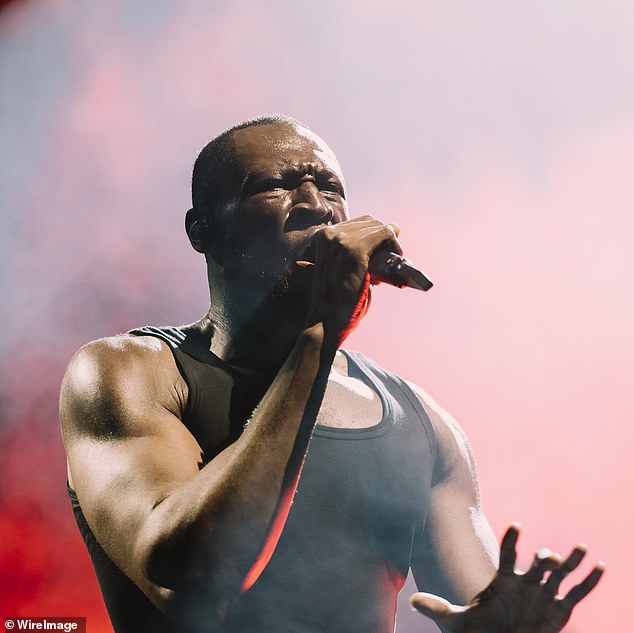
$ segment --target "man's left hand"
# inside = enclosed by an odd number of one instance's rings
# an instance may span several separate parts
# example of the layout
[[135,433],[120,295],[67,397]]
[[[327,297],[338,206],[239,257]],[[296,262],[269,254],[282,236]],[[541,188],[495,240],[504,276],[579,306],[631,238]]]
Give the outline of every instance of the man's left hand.
[[[493,581],[466,606],[453,605],[440,597],[425,593],[416,593],[411,598],[412,607],[431,618],[445,630],[454,633],[555,633],[561,630],[569,619],[573,609],[597,584],[605,569],[602,563],[597,564],[589,574],[563,597],[558,595],[559,587],[563,579],[579,565],[586,552],[585,546],[578,544],[564,561],[557,555],[547,550],[537,552],[532,567],[525,573],[515,571],[516,545],[519,534],[519,525],[513,524],[507,531],[501,544],[499,569]],[[548,578],[543,578],[550,571]]]

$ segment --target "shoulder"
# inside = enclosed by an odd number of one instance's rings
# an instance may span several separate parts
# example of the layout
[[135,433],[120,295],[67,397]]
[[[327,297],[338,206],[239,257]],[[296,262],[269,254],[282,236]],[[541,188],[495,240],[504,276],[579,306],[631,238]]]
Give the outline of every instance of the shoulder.
[[[62,382],[60,401],[60,416],[63,430],[91,430],[91,424],[108,419],[114,421],[123,410],[130,412],[139,406],[157,405],[166,407],[176,414],[183,403],[179,401],[186,396],[186,386],[179,373],[167,344],[154,336],[137,336],[122,334],[93,341],[80,348],[70,361]],[[112,428],[108,431],[112,434],[116,430]]]
[[365,372],[372,374],[382,381],[391,380],[402,383],[406,382],[396,374],[381,365],[361,352],[347,349],[343,349],[338,352],[338,357],[341,356],[341,361],[347,364],[347,360],[344,360],[343,355],[349,358]]
[[475,463],[468,439],[464,431],[452,415],[439,404],[432,396],[419,386],[386,369],[366,356],[356,351],[345,350],[346,354],[353,358],[355,362],[371,372],[381,380],[392,379],[402,390],[411,392],[428,419],[435,446],[434,481],[439,482],[454,478],[464,479],[466,481],[473,481],[477,478]]
[[427,392],[414,383],[387,369],[368,357],[358,351],[344,350],[346,355],[352,358],[354,362],[381,378],[389,378],[398,384],[401,388],[405,387],[407,392],[412,392],[417,402],[423,409],[427,416],[433,424],[435,430],[448,424],[453,424],[457,425],[451,416],[443,409],[438,404]]
[[134,336],[127,333],[93,341],[80,348],[70,361],[63,380],[63,388],[71,388],[75,391],[87,395],[96,389],[102,389],[114,386],[120,383],[128,383],[130,379],[141,380],[169,365],[171,355],[166,344],[157,338],[150,336]]
[[414,393],[421,404],[427,413],[436,430],[440,430],[442,432],[446,430],[450,430],[464,436],[464,433],[452,415],[441,406],[438,403],[430,394],[417,385],[409,381],[405,381],[406,383]]
[[114,363],[121,363],[128,365],[153,359],[157,359],[168,346],[159,339],[152,336],[139,336],[128,334],[120,334],[114,336],[98,339],[90,342],[81,347],[71,360],[67,369],[74,373],[91,372],[108,366]]
[[436,480],[444,480],[453,476],[458,471],[462,471],[470,477],[475,477],[475,465],[472,452],[466,434],[452,415],[441,406],[424,390],[416,384],[406,381],[406,383],[414,393],[427,414],[436,435],[438,448],[436,471]]

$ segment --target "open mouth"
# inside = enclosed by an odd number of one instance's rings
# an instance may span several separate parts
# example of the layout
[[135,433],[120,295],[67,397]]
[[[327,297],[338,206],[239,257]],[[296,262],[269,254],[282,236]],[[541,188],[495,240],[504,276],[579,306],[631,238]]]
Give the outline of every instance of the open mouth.
[[324,223],[325,224],[312,225],[304,230],[306,236],[302,238],[292,250],[290,258],[292,262],[302,261],[303,262],[314,263],[314,248],[313,239],[314,235],[329,225]]
[[324,210],[300,206],[292,208],[288,215],[284,225],[284,232],[297,231],[301,231],[309,229],[313,227],[319,227],[329,225],[333,223],[334,217],[333,211],[329,208]]

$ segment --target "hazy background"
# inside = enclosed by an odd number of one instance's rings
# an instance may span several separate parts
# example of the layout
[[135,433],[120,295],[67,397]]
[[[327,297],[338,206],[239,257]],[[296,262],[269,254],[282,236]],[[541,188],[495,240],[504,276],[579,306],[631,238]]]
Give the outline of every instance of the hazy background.
[[[631,598],[632,536],[634,324],[634,5],[626,0],[534,0],[530,2],[356,1],[115,1],[16,0],[0,4],[0,275],[1,288],[0,389],[0,615],[87,615],[90,633],[110,631],[95,580],[64,493],[65,468],[57,420],[58,387],[68,358],[83,342],[144,324],[175,324],[196,320],[208,307],[203,260],[189,248],[182,226],[194,157],[208,139],[234,122],[264,112],[284,111],[306,122],[336,150],[347,176],[351,210],[399,222],[406,251],[437,283],[429,294],[379,287],[369,317],[348,343],[424,387],[462,423],[476,452],[486,510],[497,535],[514,519],[523,522],[521,563],[528,565],[536,548],[546,544],[563,553],[578,539],[590,544],[589,561],[606,560],[608,568],[600,587],[578,608],[568,632],[625,631]],[[401,633],[426,630],[421,619],[406,611],[399,619]]]

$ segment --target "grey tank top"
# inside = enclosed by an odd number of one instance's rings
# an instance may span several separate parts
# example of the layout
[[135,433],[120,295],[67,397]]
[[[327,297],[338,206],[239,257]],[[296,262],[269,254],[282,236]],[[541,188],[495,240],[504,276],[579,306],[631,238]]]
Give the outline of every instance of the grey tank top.
[[[225,624],[230,633],[311,633],[336,631],[343,633],[388,633],[393,631],[397,595],[408,572],[412,551],[423,530],[427,514],[436,452],[436,441],[431,423],[415,395],[403,380],[358,353],[344,350],[350,375],[361,380],[378,394],[383,408],[382,420],[372,427],[349,429],[315,426],[293,504],[273,557],[254,586],[240,598]],[[198,345],[178,327],[143,327],[130,333],[158,337],[168,344],[190,393],[182,421],[202,447],[205,461],[209,461],[239,436],[244,424],[269,386],[262,377],[240,374],[208,350]],[[168,619],[154,607],[133,583],[111,562],[90,531],[73,490],[68,489],[77,522],[92,559],[108,611],[116,633],[147,631],[185,633],[190,630]],[[200,631],[217,631],[201,622]]]

